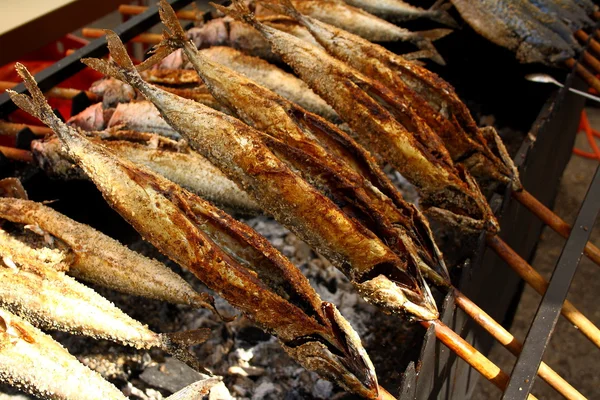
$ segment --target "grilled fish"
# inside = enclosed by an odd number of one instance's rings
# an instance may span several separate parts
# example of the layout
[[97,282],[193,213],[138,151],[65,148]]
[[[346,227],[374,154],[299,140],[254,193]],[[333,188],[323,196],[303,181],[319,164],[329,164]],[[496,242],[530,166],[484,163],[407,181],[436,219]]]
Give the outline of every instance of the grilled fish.
[[[473,120],[467,108],[460,100],[451,86],[436,75],[421,67],[412,65],[401,57],[376,44],[371,43],[360,37],[299,13],[289,2],[280,1],[279,10],[289,15],[304,25],[327,50],[332,55],[373,79],[381,83],[402,99],[404,103],[411,104],[416,114],[424,120],[443,141],[453,160],[466,166],[473,175],[482,180],[494,180],[513,185],[516,190],[520,189],[518,173],[495,131],[488,131],[490,138],[488,142]],[[498,151],[493,152],[490,147]]]
[[548,27],[528,16],[521,8],[521,1],[514,2],[506,0],[451,0],[463,18],[474,30],[487,39],[496,44],[515,52],[518,60],[523,63],[544,63],[554,65],[574,56],[575,52],[574,48],[560,36]]
[[444,61],[431,42],[442,38],[452,32],[448,29],[437,29],[419,32],[412,32],[381,19],[362,10],[340,2],[325,0],[302,0],[293,2],[294,6],[302,13],[360,36],[372,42],[383,42],[406,41],[412,43],[421,49],[433,52],[432,61],[444,65]]
[[121,400],[127,400],[122,392],[105,380],[97,373],[84,366],[62,346],[50,337],[20,318],[4,309],[0,308],[0,382],[10,384],[28,393],[44,398],[50,398],[58,400],[104,400],[108,399]]
[[145,257],[129,249],[118,242],[86,225],[78,223],[48,207],[36,202],[19,199],[0,198],[0,219],[31,227],[45,237],[45,241],[55,244],[51,246],[45,245],[33,248],[16,239],[1,235],[5,239],[0,246],[3,255],[17,262],[39,271],[50,269],[65,272],[79,279],[133,295],[157,299],[173,303],[213,309],[213,300],[209,295],[197,293],[187,282],[160,262]]
[[[355,332],[332,304],[322,302],[301,272],[257,233],[200,198],[151,172],[137,167],[129,162],[117,158],[107,150],[90,142],[73,129],[62,123],[53,113],[31,75],[18,63],[17,68],[33,98],[9,92],[12,100],[24,110],[35,115],[55,131],[71,155],[86,172],[102,192],[109,203],[145,237],[170,258],[188,269],[264,329],[277,336],[286,351],[305,367],[339,383],[343,387],[366,398],[374,399],[378,397],[378,384],[373,367]],[[127,69],[119,70],[112,64],[88,60],[86,62],[102,69],[109,65],[112,72],[122,78],[129,74],[136,82],[142,82],[122,45],[115,47],[116,34],[108,33],[112,53],[122,62],[127,62]],[[273,161],[266,159],[264,164],[248,164],[257,175]],[[187,110],[202,110],[207,107],[183,99]],[[148,89],[172,98],[176,96],[149,86],[143,90]],[[217,135],[225,133],[218,125],[210,124],[209,130],[216,130]],[[252,151],[251,143],[241,141],[246,151]],[[229,158],[233,152],[227,151],[221,155]]]
[[[431,263],[424,268],[443,270],[446,275],[444,263],[432,237],[426,221],[416,209],[405,202],[397,191],[393,191],[393,198],[389,198],[375,186],[381,181],[381,190],[386,191],[391,185],[382,172],[374,166],[375,162],[363,153],[343,151],[342,142],[351,150],[359,147],[352,139],[334,126],[230,69],[205,57],[187,40],[173,10],[167,4],[161,3],[159,8],[163,22],[171,33],[157,52],[168,54],[173,46],[183,48],[188,58],[207,86],[218,100],[227,105],[238,117],[258,131],[263,142],[271,151],[292,168],[300,172],[305,179],[346,204],[345,210],[354,206],[354,215],[361,220],[404,260],[414,274],[418,276],[417,266],[424,262],[421,254],[427,254],[427,260]],[[363,176],[368,176],[376,182],[374,186]],[[418,249],[416,243],[420,243],[422,247]]]
[[458,27],[457,23],[446,11],[447,6],[442,6],[443,1],[439,1],[430,8],[426,9],[414,6],[400,0],[344,0],[344,2],[350,5],[364,10],[367,12],[382,18],[396,22],[400,22],[414,19],[425,18],[441,23],[454,28]]
[[[200,50],[201,54],[211,60],[224,65],[248,77],[287,99],[298,104],[308,110],[334,121],[340,119],[327,103],[312,91],[303,81],[260,58],[247,55],[235,49],[229,47],[215,46]],[[147,82],[169,85],[181,85],[200,84],[201,80],[195,72],[190,70],[172,69],[152,69],[143,71],[142,75]],[[176,50],[166,58],[178,58],[183,59],[181,50]],[[175,62],[169,62],[165,65],[174,66]],[[182,61],[176,68],[180,68],[184,66]],[[164,59],[160,64],[161,68],[164,64]]]
[[[88,132],[88,138],[95,143],[99,143],[108,148],[119,157],[127,159],[138,165],[142,165],[206,199],[236,211],[251,214],[258,213],[260,209],[252,199],[233,182],[201,155],[194,151],[183,141],[175,141],[158,135],[133,131],[109,130],[99,132]],[[62,179],[87,179],[87,177],[62,148],[59,139],[54,136],[41,140],[34,140],[30,146],[37,163],[48,175]]]
[[573,31],[594,26],[594,22],[590,19],[584,10],[578,6],[571,0],[531,0],[531,3],[541,10],[542,12],[550,14],[555,18],[562,21],[571,28],[572,32]]
[[[397,97],[382,85],[372,80],[321,50],[285,33],[266,26],[255,20],[241,3],[235,2],[237,10],[227,8],[223,9],[253,25],[271,42],[274,51],[278,53],[310,87],[325,99],[359,136],[359,141],[392,164],[408,179],[420,189],[423,205],[428,208],[428,212],[451,223],[460,225],[465,229],[497,231],[497,223],[485,199],[474,181],[460,166],[454,167],[438,137],[429,130],[414,130],[412,125],[407,125],[411,132],[396,120],[401,112]],[[400,118],[404,123],[407,118]],[[420,120],[413,117],[413,121]]]

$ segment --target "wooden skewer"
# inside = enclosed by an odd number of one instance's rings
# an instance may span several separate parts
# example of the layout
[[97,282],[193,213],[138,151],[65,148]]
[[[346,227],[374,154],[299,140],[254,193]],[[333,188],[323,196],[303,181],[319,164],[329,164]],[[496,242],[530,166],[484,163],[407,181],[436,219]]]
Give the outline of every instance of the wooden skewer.
[[[581,41],[586,43],[589,39],[589,35],[585,32],[583,30],[579,30],[575,32],[575,37]],[[593,50],[596,53],[600,55],[600,43],[593,39],[591,39],[589,44],[589,48]]]
[[12,160],[26,162],[31,164],[34,160],[32,153],[29,151],[10,147],[0,146],[0,152],[6,157]]
[[[120,5],[118,10],[122,15],[126,15],[131,16],[140,14],[146,11],[149,8],[145,6],[127,5]],[[193,20],[193,21],[202,19],[203,13],[199,11],[195,10],[181,10],[176,12],[176,16],[180,19],[187,20]]]
[[[479,372],[487,379],[504,392],[509,382],[509,376],[477,350],[448,327],[444,323],[439,320],[434,321],[421,321],[422,325],[427,328],[434,326],[436,337],[460,357]],[[529,394],[528,399],[532,400],[537,398],[533,395]]]
[[378,400],[395,400],[397,399],[384,388],[382,386],[378,386],[379,396],[377,399]]
[[[517,356],[522,352],[523,346],[515,337],[478,306],[459,291],[455,289],[454,292],[456,305],[459,307],[476,322],[488,332],[514,355]],[[550,367],[542,361],[538,370],[538,375],[558,392],[567,399],[572,400],[585,400],[586,398]]]
[[[80,93],[84,92],[88,98],[92,101],[99,101],[98,96],[93,93],[88,91],[84,91],[70,88],[66,88],[54,87],[44,93],[48,96],[56,98],[63,99],[71,100]],[[4,90],[12,88],[18,84],[17,82],[4,81],[0,81],[0,90]]]
[[[150,33],[143,33],[131,39],[132,42],[148,44],[156,44],[160,43],[162,39],[162,35],[158,34]],[[82,28],[82,36],[90,38],[96,38],[104,36],[105,34],[104,30],[100,29],[90,28]]]
[[[528,192],[525,190],[518,192],[512,192],[513,197],[517,199],[522,204],[531,211],[547,225],[564,238],[566,239],[569,237],[572,227]],[[587,257],[600,266],[600,248],[589,242],[585,246],[584,252]]]
[[[541,295],[545,293],[549,283],[521,257],[500,238],[496,235],[489,235],[486,239],[488,246],[492,248],[514,271]],[[600,347],[600,330],[571,303],[565,299],[561,312],[564,317],[577,327],[579,331],[583,334],[598,347]]]
[[20,131],[25,128],[29,128],[35,135],[43,136],[48,135],[53,133],[52,129],[45,126],[39,126],[23,124],[0,121],[0,135],[16,135]]
[[600,74],[600,61],[593,56],[588,52],[587,51],[583,53],[583,55],[584,61],[593,69],[596,74]]
[[600,80],[593,74],[582,65],[576,62],[573,58],[570,58],[565,61],[565,64],[570,68],[576,68],[576,72],[592,87],[597,91],[600,92]]

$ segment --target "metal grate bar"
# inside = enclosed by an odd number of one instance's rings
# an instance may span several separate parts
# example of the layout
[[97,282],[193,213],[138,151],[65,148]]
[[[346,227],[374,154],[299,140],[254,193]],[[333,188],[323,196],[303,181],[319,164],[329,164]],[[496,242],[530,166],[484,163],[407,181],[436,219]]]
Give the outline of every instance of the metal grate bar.
[[[95,40],[75,52],[36,74],[35,78],[41,90],[46,91],[83,69],[85,65],[79,61],[83,57],[101,57],[107,53],[106,39],[103,37]],[[157,6],[153,5],[145,12],[130,19],[113,30],[121,37],[125,43],[139,34],[144,32],[160,22]],[[5,117],[17,108],[9,97],[7,93],[0,94],[0,116]],[[175,10],[180,9],[194,0],[169,0],[169,2]],[[22,83],[11,89],[19,93],[26,93],[27,91]]]
[[509,384],[503,396],[502,400],[525,400],[531,391],[545,350],[551,338],[552,333],[560,315],[561,309],[583,253],[585,245],[588,241],[596,219],[600,210],[600,167],[598,167],[580,210],[572,231],[564,247],[546,292],[539,307],[524,344],[523,351],[519,357],[513,370]]

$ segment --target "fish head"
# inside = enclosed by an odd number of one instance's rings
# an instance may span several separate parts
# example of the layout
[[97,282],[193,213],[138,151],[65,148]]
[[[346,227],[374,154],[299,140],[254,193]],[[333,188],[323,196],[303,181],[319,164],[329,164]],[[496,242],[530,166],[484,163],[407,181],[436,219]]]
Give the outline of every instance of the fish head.
[[283,344],[284,349],[295,359],[299,361],[304,367],[317,373],[327,379],[336,382],[345,389],[368,399],[375,399],[379,397],[377,379],[374,367],[363,346],[358,335],[333,304],[323,301],[321,313],[330,329],[331,335],[315,335],[308,337],[302,337],[287,343]]

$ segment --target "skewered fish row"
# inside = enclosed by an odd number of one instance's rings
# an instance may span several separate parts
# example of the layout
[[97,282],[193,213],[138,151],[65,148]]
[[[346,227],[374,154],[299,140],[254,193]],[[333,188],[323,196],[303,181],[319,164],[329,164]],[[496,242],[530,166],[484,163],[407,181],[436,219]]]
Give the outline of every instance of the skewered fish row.
[[[257,323],[278,337],[288,353],[306,367],[335,380],[347,389],[369,398],[377,398],[379,392],[373,368],[355,332],[331,304],[322,302],[299,271],[255,232],[199,198],[147,170],[140,169],[127,161],[119,160],[105,149],[90,142],[60,121],[52,112],[31,76],[21,65],[18,69],[35,99],[11,93],[12,100],[53,128],[72,156],[102,191],[108,202],[142,234],[172,259],[189,269]],[[127,56],[122,47],[117,54]]]
[[481,1],[461,0],[451,0],[463,18],[472,28],[487,39],[514,52],[519,61],[525,63],[544,63],[552,65],[557,65],[574,57],[581,49],[573,34],[576,30],[593,26],[588,14],[592,8],[588,4],[587,9],[570,0],[520,0],[516,1],[500,0]]

